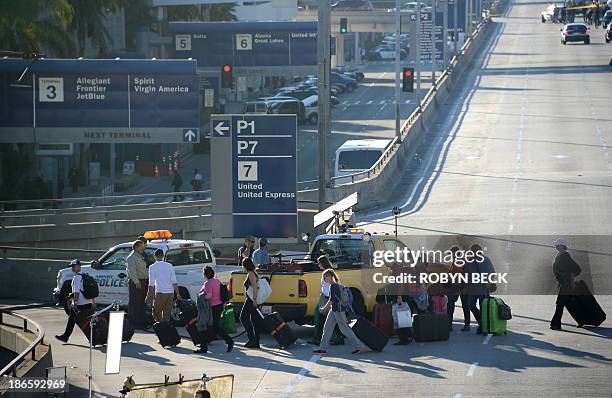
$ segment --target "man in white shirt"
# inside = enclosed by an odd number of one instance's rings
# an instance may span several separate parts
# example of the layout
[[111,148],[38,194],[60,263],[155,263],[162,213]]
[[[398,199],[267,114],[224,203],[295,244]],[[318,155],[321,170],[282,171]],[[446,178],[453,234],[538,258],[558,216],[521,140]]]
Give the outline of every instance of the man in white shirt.
[[153,303],[153,317],[155,322],[170,321],[170,313],[175,293],[178,300],[181,299],[175,273],[172,264],[163,261],[164,253],[162,249],[157,249],[154,254],[156,261],[149,268],[149,282],[148,293],[144,301],[149,304]]
[[62,335],[56,335],[55,338],[62,342],[67,343],[76,322],[78,314],[82,312],[91,312],[95,307],[95,299],[87,299],[82,292],[83,288],[83,278],[81,272],[81,265],[80,260],[76,259],[71,261],[70,265],[74,275],[71,284],[71,288],[73,300],[65,331]]

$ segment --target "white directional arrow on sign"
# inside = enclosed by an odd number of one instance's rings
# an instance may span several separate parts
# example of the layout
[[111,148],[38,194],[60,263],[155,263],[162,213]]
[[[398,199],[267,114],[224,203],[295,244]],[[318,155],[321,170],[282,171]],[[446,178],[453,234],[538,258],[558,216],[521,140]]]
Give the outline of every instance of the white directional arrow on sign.
[[185,134],[185,138],[190,142],[194,141],[196,138],[196,134],[192,131],[194,130],[189,130],[184,133]]
[[229,126],[225,126],[223,125],[224,123],[225,122],[221,121],[214,127],[215,132],[219,134],[220,135],[225,135],[225,132],[229,131]]

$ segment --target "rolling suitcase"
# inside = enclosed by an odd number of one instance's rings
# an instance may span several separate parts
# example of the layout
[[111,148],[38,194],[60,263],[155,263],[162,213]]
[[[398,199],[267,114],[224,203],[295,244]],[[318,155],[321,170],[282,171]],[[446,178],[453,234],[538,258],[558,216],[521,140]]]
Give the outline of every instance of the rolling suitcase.
[[77,315],[77,324],[82,331],[86,337],[89,342],[91,336],[92,338],[91,342],[93,346],[99,346],[103,345],[107,343],[108,333],[108,321],[103,316],[99,316],[94,326],[93,331],[90,331],[90,317],[92,312],[89,311],[85,312],[79,312]]
[[197,307],[196,303],[192,300],[188,299],[183,299],[181,300],[176,300],[173,304],[172,312],[171,321],[174,326],[184,326],[192,319],[197,316]]
[[382,303],[378,303],[374,305],[373,314],[374,324],[388,336],[393,336],[395,333],[393,316],[392,315],[392,308],[391,304]]
[[153,325],[154,331],[159,340],[160,345],[163,347],[174,346],[178,345],[181,341],[181,339],[176,328],[172,324],[168,322],[158,322]]
[[[131,341],[132,338],[135,332],[135,331],[131,323],[127,317],[124,317],[123,323],[122,340],[123,342],[127,342]],[[110,319],[110,310],[108,310],[100,315],[100,317],[104,317],[109,323]]]
[[197,325],[197,315],[196,317],[190,320],[186,325],[186,329],[194,345],[197,346],[201,343],[201,334],[198,330]]
[[599,326],[606,318],[606,314],[591,293],[585,282],[581,280],[576,282],[575,290],[575,294],[569,297],[566,303],[566,307],[571,315],[577,323],[579,327],[586,325]]
[[498,335],[507,333],[507,321],[499,318],[499,305],[505,304],[501,298],[487,297],[482,302],[481,314],[482,314],[481,324],[482,330],[485,335],[490,334]]
[[414,340],[419,342],[438,341],[449,340],[449,324],[448,315],[445,313],[425,313],[423,314],[415,314],[413,317],[413,326],[412,324]]
[[358,316],[356,320],[352,323],[351,328],[357,337],[367,346],[374,351],[382,351],[386,345],[389,338],[385,333],[364,317]]
[[260,312],[259,313],[263,319],[263,324],[265,328],[276,340],[279,344],[281,348],[285,348],[289,346],[294,343],[297,339],[293,331],[290,326],[286,324],[286,323],[282,317],[278,312],[274,312],[270,314],[265,316]]

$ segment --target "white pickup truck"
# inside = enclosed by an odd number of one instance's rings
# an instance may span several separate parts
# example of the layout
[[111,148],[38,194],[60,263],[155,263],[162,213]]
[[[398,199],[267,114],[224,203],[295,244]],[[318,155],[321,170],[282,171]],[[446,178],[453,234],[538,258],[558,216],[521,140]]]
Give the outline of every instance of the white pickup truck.
[[[172,239],[170,231],[150,231],[144,236],[167,236],[163,238],[149,240],[145,252],[150,258],[156,249],[161,248],[165,254],[165,260],[174,266],[180,293],[183,298],[196,298],[203,283],[203,277],[202,270],[205,265],[210,265],[214,268],[218,278],[225,283],[229,281],[229,275],[231,271],[239,270],[237,266],[220,266],[216,264],[216,260],[208,243],[204,241]],[[125,242],[111,248],[97,260],[92,261],[90,265],[82,265],[82,272],[91,275],[99,284],[99,296],[95,302],[102,304],[110,304],[117,300],[125,306],[128,302],[128,282],[126,266],[126,259],[132,249],[132,242]],[[71,268],[66,268],[59,271],[57,275],[57,285],[53,292],[54,302],[65,307],[71,290],[70,284],[73,274]]]

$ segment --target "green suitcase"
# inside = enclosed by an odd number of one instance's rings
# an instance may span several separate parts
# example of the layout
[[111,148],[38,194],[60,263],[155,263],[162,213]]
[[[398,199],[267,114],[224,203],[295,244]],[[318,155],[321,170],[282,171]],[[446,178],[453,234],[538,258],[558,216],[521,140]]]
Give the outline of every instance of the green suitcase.
[[499,335],[507,333],[507,321],[499,319],[499,311],[498,306],[505,303],[501,298],[488,297],[483,300],[481,309],[482,321],[482,330],[485,335],[490,334]]
[[220,319],[220,327],[227,333],[236,333],[237,329],[233,309],[230,305],[223,310]]

